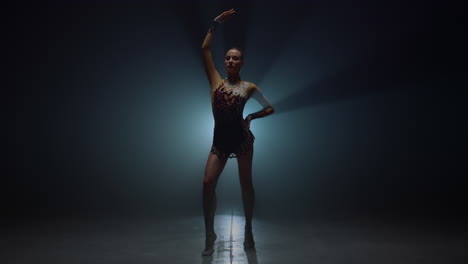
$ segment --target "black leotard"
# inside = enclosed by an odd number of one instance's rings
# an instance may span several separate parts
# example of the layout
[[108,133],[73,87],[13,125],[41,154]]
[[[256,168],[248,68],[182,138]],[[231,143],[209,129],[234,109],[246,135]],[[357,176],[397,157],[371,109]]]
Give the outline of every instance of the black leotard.
[[253,143],[255,138],[244,122],[243,115],[243,109],[248,99],[247,94],[248,83],[241,81],[240,85],[232,86],[226,84],[227,80],[223,80],[223,81],[214,92],[212,104],[213,113],[215,122],[213,142],[211,152],[215,154],[220,158],[228,157],[231,158],[236,158],[248,152],[252,149]]

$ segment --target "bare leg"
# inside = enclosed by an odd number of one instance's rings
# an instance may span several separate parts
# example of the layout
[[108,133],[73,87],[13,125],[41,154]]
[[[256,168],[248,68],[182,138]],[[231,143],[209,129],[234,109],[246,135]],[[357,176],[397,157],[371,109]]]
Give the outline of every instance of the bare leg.
[[237,158],[239,171],[240,181],[242,192],[242,197],[244,210],[245,220],[245,233],[244,248],[255,248],[255,243],[253,238],[252,227],[252,222],[254,202],[254,190],[252,182],[252,167],[253,149],[252,145],[251,151]]
[[205,172],[203,184],[203,205],[206,237],[205,242],[205,248],[201,255],[212,255],[213,251],[214,243],[217,237],[214,231],[214,219],[216,207],[216,195],[215,188],[220,175],[224,168],[227,161],[227,157],[220,160],[217,155],[210,152],[205,169]]

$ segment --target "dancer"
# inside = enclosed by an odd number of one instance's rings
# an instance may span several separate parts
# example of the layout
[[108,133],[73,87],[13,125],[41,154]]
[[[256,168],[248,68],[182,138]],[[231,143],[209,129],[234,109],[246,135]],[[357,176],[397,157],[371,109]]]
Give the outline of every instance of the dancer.
[[[211,45],[214,31],[217,25],[227,20],[227,19],[236,12],[232,9],[224,12],[215,18],[209,29],[202,45],[202,51],[205,70],[210,84],[210,91],[212,107],[215,124],[213,142],[206,164],[203,185],[203,205],[206,237],[204,250],[201,255],[208,256],[213,254],[215,241],[217,236],[214,230],[214,219],[216,207],[216,195],[215,190],[218,179],[224,168],[228,158],[237,158],[245,218],[245,230],[244,249],[253,249],[255,245],[252,230],[252,221],[254,201],[254,189],[252,183],[252,164],[254,136],[250,130],[250,122],[255,119],[267,116],[274,112],[273,107],[255,84],[240,79],[240,70],[244,63],[244,54],[240,48],[232,48],[227,51],[224,60],[228,78],[222,79],[214,64],[211,51]],[[246,101],[252,97],[263,106],[262,110],[248,115],[244,120],[243,111]]]

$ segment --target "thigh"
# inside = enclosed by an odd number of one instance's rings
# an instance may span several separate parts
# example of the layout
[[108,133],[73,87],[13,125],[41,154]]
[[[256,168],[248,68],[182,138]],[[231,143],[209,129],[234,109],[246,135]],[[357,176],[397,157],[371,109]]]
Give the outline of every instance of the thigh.
[[227,162],[228,157],[220,158],[215,154],[210,151],[205,168],[204,183],[212,184],[216,184],[219,177],[225,166]]
[[252,145],[249,149],[249,151],[237,157],[240,181],[241,186],[245,188],[246,187],[248,188],[252,186],[252,171],[253,149],[253,143]]

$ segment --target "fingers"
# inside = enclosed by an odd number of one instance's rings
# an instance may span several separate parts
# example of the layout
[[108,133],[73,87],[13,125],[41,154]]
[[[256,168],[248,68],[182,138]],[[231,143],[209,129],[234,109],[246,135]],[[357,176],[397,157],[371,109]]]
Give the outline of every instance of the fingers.
[[222,13],[228,14],[232,14],[236,12],[234,11],[236,10],[232,9],[224,12]]
[[215,21],[219,22],[223,22],[223,21],[228,19],[234,12],[235,14],[235,10],[234,9],[230,9],[230,10],[222,12],[219,16],[215,18]]
[[250,130],[250,121],[249,121],[245,119],[244,118],[244,123],[248,130],[249,128]]
[[235,12],[226,12],[228,11],[225,12],[224,11],[222,15],[226,17],[227,17],[233,14]]

